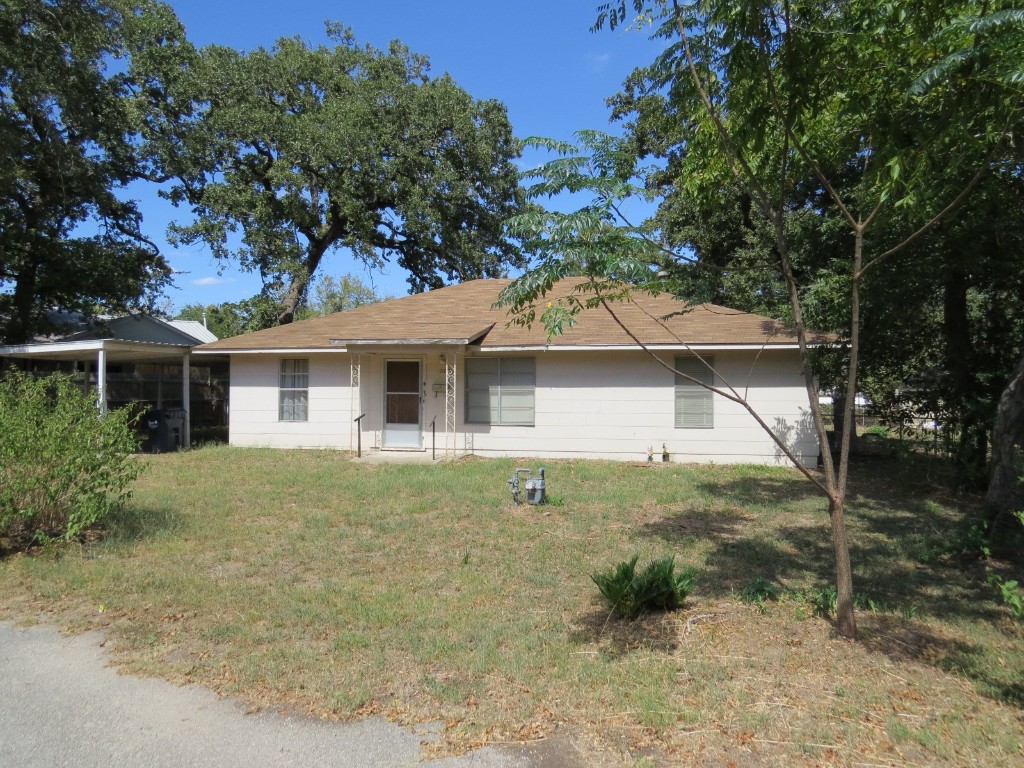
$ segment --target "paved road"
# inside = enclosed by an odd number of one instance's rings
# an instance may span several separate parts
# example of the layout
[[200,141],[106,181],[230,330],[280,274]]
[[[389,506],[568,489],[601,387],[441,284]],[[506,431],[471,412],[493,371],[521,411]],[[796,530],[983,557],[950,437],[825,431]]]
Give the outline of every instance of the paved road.
[[[342,725],[267,713],[246,715],[237,704],[198,686],[177,687],[165,681],[121,676],[106,664],[101,635],[93,633],[67,638],[51,627],[18,628],[0,621],[0,767],[39,768],[73,767],[78,768],[177,768],[184,766],[227,768],[256,768],[290,766],[306,768],[391,767],[419,765],[420,740],[430,737],[377,719]],[[463,757],[430,762],[431,768],[528,768],[527,760],[485,748]]]

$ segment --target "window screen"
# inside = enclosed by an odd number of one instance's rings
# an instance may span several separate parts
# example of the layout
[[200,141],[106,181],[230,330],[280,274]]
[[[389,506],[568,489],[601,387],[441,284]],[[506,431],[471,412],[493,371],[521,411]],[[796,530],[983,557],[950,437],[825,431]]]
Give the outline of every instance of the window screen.
[[[711,391],[677,374],[675,378],[675,428],[714,428],[714,397]],[[675,358],[675,368],[677,372],[688,375],[709,386],[714,386],[714,376],[709,367],[714,367],[713,357],[703,356],[703,362],[695,356],[681,356]]]
[[535,399],[535,358],[468,358],[466,362],[466,422],[499,425],[533,425],[535,417],[534,405]]

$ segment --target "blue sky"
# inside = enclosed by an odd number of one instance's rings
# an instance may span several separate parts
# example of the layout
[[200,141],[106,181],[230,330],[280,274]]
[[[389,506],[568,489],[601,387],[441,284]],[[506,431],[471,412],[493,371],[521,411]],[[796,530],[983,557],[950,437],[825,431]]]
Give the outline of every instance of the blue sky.
[[[476,98],[495,98],[505,103],[516,135],[570,139],[576,130],[592,128],[614,131],[605,102],[634,67],[650,62],[660,47],[648,40],[648,32],[589,32],[600,0],[519,0],[515,2],[452,0],[370,2],[268,2],[264,0],[170,0],[193,43],[200,46],[215,43],[245,50],[271,46],[278,38],[296,36],[311,44],[325,43],[324,21],[337,20],[351,27],[358,41],[384,48],[391,39],[400,39],[414,51],[429,55],[433,76],[447,72]],[[177,275],[166,295],[176,308],[192,303],[210,304],[243,299],[260,292],[259,275],[242,273],[213,259],[208,250],[198,247],[174,249],[162,238],[168,221],[189,221],[190,211],[175,208],[157,198],[153,189],[132,189],[130,193],[140,201],[147,233],[161,245]],[[405,273],[396,266],[372,272],[342,253],[333,256],[320,268],[332,274],[355,273],[386,295],[406,294]]]

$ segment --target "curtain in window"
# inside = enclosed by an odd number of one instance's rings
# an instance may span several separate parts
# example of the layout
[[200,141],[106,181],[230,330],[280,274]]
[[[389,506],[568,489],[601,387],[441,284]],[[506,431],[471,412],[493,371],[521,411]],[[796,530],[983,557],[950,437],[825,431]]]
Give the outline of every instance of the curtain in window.
[[283,359],[280,366],[279,389],[279,421],[308,421],[308,359]]

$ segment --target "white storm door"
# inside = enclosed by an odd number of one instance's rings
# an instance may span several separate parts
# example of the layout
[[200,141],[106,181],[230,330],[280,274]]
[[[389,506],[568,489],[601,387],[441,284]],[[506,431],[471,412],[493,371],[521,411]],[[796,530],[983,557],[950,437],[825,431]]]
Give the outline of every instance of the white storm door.
[[382,447],[396,449],[422,449],[421,409],[421,385],[420,362],[416,360],[386,360],[385,364],[384,433]]

